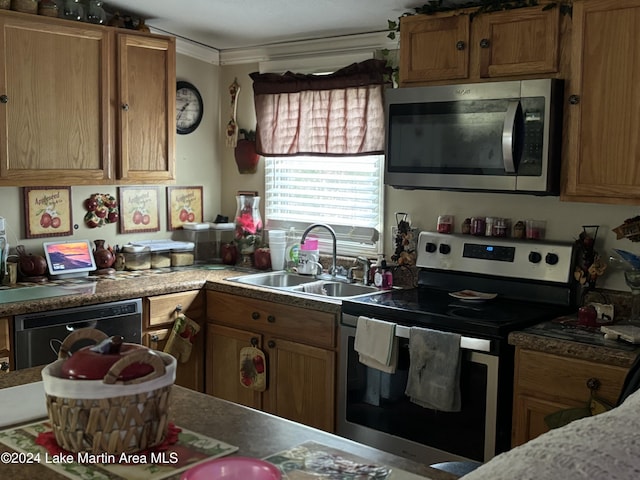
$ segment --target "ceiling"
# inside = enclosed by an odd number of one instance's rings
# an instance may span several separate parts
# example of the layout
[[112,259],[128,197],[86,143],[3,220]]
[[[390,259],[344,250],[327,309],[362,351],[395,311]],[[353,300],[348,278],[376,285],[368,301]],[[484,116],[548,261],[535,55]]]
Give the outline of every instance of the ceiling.
[[[385,31],[389,20],[397,20],[404,12],[413,12],[414,7],[424,5],[428,0],[181,0],[177,2],[173,0],[107,0],[110,10],[120,10],[146,19],[146,23],[155,31],[186,39],[220,51],[255,47],[357,34]],[[461,0],[450,0],[452,4]]]

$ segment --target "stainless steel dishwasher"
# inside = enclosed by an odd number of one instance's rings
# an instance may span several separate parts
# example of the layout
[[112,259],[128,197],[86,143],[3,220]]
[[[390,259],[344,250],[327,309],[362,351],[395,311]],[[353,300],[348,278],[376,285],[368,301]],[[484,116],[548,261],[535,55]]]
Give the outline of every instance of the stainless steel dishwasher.
[[[62,342],[70,333],[76,329],[89,327],[98,329],[109,335],[122,335],[128,343],[141,343],[142,323],[142,299],[133,299],[128,300],[26,314],[16,315],[14,323],[14,351],[15,369],[21,369],[51,363],[57,359],[57,353]],[[92,342],[77,342],[75,350]]]

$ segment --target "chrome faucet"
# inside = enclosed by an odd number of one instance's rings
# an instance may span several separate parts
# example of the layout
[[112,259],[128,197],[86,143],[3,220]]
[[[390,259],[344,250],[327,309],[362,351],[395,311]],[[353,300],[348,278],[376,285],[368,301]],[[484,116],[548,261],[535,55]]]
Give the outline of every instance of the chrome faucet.
[[332,257],[332,266],[329,273],[332,277],[335,277],[337,272],[336,268],[337,260],[337,240],[335,232],[333,228],[326,224],[322,224],[318,223],[311,225],[305,229],[301,237],[300,244],[304,244],[306,238],[310,231],[316,228],[321,227],[327,230],[331,235],[333,244]]
[[[371,263],[369,259],[363,256],[358,256],[353,263],[362,265],[363,275],[363,285],[369,285],[370,281],[369,277],[370,275],[370,271]],[[357,267],[352,267],[349,269],[350,271],[354,268],[359,268]],[[353,273],[351,273],[351,276],[353,280]]]

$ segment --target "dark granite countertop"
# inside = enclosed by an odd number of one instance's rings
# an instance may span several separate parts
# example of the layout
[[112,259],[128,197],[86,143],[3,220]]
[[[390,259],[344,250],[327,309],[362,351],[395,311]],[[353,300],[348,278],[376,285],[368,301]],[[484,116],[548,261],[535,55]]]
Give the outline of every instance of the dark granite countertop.
[[633,345],[620,340],[612,340],[604,339],[604,335],[596,328],[589,328],[577,326],[574,318],[568,317],[563,317],[551,321],[541,323],[522,331],[512,332],[509,336],[509,344],[543,352],[601,363],[626,367],[630,366],[640,352],[640,345]]
[[[307,441],[312,441],[353,454],[373,462],[408,471],[432,480],[454,480],[455,476],[403,458],[306,426],[265,413],[180,387],[173,386],[171,418],[176,425],[217,439],[239,447],[237,455],[261,458],[295,446]],[[36,478],[54,480],[66,478],[39,464],[20,465],[0,463],[0,478],[16,480],[30,480]],[[40,368],[29,369],[0,375],[0,389],[40,380]],[[9,451],[8,447],[0,444],[0,452]],[[179,475],[168,477],[177,480]]]
[[[300,295],[287,294],[270,289],[246,285],[225,281],[225,278],[250,273],[245,270],[215,265],[172,268],[131,272],[117,272],[114,276],[93,278],[78,281],[49,282],[44,286],[33,284],[21,284],[14,291],[20,290],[19,301],[11,301],[11,289],[2,290],[3,295],[10,300],[0,304],[0,316],[9,316],[25,313],[50,310],[165,294],[204,288],[228,292],[280,303],[334,312],[340,312],[340,302],[330,298],[318,300]],[[39,294],[44,289],[53,287],[59,292],[60,285],[70,289],[68,295],[55,296],[42,298],[28,298],[28,288],[36,288]]]

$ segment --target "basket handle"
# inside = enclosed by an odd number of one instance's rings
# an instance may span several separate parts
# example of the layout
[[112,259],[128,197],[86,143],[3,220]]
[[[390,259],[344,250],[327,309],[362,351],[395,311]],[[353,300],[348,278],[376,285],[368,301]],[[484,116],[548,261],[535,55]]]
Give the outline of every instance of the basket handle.
[[165,374],[166,370],[164,362],[160,356],[151,350],[145,349],[140,349],[124,356],[112,365],[103,379],[103,383],[108,384],[114,384],[124,369],[135,363],[149,364],[154,370],[145,376],[121,382],[123,385],[136,384],[152,380]]
[[108,335],[101,331],[94,328],[83,328],[75,330],[64,339],[60,347],[58,354],[58,359],[65,359],[69,357],[71,348],[80,340],[86,339],[93,340],[96,344],[108,338]]

